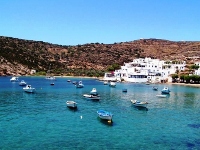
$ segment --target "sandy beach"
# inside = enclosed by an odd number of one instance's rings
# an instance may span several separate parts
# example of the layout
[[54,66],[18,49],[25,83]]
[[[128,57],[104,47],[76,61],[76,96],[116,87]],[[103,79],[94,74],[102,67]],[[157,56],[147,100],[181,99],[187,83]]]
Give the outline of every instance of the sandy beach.
[[166,83],[168,84],[179,85],[184,86],[188,86],[200,88],[200,84],[193,84],[179,83]]

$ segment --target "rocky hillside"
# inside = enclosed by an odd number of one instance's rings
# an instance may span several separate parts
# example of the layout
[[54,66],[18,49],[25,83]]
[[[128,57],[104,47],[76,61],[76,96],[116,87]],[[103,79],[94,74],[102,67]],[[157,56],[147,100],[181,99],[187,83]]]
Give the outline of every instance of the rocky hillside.
[[184,60],[192,62],[196,58],[197,60],[200,55],[200,42],[189,42],[185,41],[177,42],[165,40],[157,39],[142,39],[134,41],[117,43],[111,44],[95,43],[73,46],[58,45],[44,42],[40,41],[35,41],[19,39],[10,37],[6,37],[0,36],[0,75],[11,75],[15,74],[20,75],[29,75],[31,69],[37,70],[37,72],[44,73],[50,68],[51,72],[55,75],[76,75],[95,76],[102,75],[110,66],[114,65],[121,66],[125,62],[129,62],[136,58],[143,57],[147,57],[158,58],[164,60]]

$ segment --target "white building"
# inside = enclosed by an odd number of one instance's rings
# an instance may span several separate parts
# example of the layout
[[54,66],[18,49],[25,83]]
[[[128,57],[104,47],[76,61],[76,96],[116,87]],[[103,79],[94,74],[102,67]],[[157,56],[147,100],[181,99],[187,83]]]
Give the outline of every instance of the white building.
[[197,75],[199,75],[200,76],[200,62],[195,62],[195,65],[199,66],[199,68],[196,70],[195,70],[194,74]]
[[[168,61],[168,62],[161,60],[157,59],[145,58],[137,58],[139,59],[134,59],[132,62],[128,63],[124,63],[124,65],[120,67],[122,68],[118,70],[117,70],[113,73],[112,74],[112,80],[120,80],[118,81],[124,80],[128,82],[140,82],[138,83],[145,82],[161,82],[162,80],[169,81],[170,77],[169,75],[172,74],[176,73],[177,70],[184,70],[185,68],[186,63],[184,62],[181,64],[173,64],[173,63]],[[108,73],[104,75],[104,80],[109,80],[109,76],[107,75],[110,73]]]

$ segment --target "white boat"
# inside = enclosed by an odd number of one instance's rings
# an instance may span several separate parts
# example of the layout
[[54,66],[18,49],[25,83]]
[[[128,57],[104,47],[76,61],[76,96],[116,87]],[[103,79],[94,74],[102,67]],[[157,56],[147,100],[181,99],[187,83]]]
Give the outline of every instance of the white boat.
[[134,106],[141,107],[146,107],[148,103],[149,102],[141,102],[137,100],[131,100],[131,101]]
[[112,121],[112,116],[114,115],[110,113],[110,112],[102,110],[98,110],[97,113],[99,117],[100,118],[106,120]]
[[66,102],[67,106],[68,107],[73,108],[77,108],[77,103],[73,101],[68,101]]
[[83,88],[84,87],[84,83],[83,85],[82,81],[80,81],[76,84],[74,85],[78,88]]
[[22,79],[19,83],[20,86],[24,86],[28,84],[23,80]]
[[18,82],[18,80],[19,82],[18,77],[14,77],[16,76],[13,77],[9,80],[12,82]]
[[116,87],[116,83],[111,81],[109,84],[110,87]]
[[84,94],[83,96],[88,99],[95,100],[100,100],[100,96],[98,95],[88,94]]
[[104,85],[108,85],[108,81],[104,81]]
[[164,87],[161,91],[162,94],[169,94],[170,92],[169,88],[168,87]]
[[94,95],[98,95],[98,93],[96,89],[97,88],[93,88],[90,93],[90,94]]
[[24,91],[28,93],[34,93],[35,92],[35,88],[32,88],[31,85],[25,85],[27,86],[23,88]]
[[164,98],[168,96],[166,95],[159,94],[161,95],[156,95],[156,97]]

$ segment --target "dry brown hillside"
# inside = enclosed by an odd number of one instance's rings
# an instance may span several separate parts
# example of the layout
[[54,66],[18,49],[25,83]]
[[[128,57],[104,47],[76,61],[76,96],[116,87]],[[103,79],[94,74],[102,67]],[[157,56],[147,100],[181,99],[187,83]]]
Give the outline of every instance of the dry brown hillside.
[[61,75],[59,74],[68,75],[86,75],[92,76],[96,74],[102,75],[108,68],[110,66],[114,64],[121,65],[125,62],[129,62],[136,58],[143,57],[147,57],[158,58],[164,60],[185,60],[191,63],[196,58],[197,60],[200,55],[200,42],[193,42],[181,41],[177,42],[165,40],[157,39],[143,39],[127,42],[115,43],[111,44],[95,43],[91,43],[82,45],[70,46],[53,44],[40,41],[35,41],[19,39],[10,37],[6,37],[0,36],[0,75],[11,75],[15,74],[24,75],[28,75],[31,69],[35,69],[39,72],[46,72],[51,66],[51,70],[54,74]]

